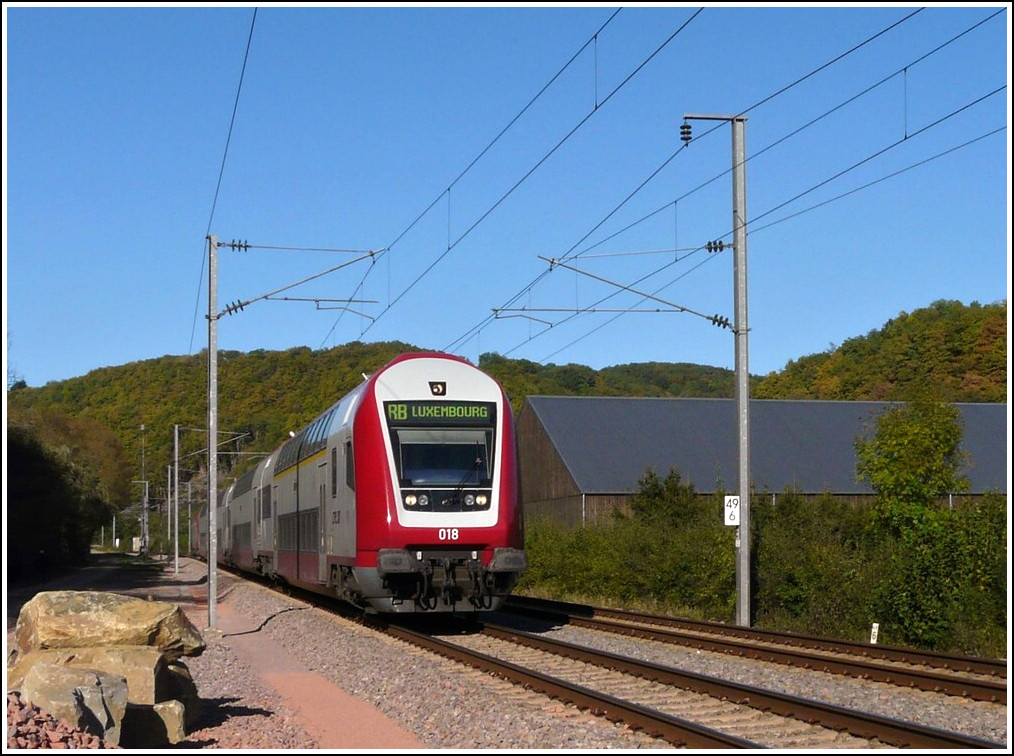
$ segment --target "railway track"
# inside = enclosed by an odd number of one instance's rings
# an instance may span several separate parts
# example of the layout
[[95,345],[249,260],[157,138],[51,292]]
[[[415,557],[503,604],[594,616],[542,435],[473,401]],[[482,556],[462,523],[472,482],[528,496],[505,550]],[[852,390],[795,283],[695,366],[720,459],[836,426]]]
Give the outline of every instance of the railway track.
[[505,608],[511,614],[612,633],[821,671],[993,703],[1007,704],[1007,661],[945,654],[770,631],[628,611],[513,596]]
[[[465,622],[457,625],[416,623],[417,617],[403,624],[371,615],[351,615],[343,604],[323,600],[319,595],[286,590],[290,595],[346,618],[352,616],[389,636],[538,693],[660,739],[672,746],[703,749],[764,748],[825,749],[924,748],[943,749],[974,748],[1006,751],[1006,744],[716,678],[555,640],[542,635],[488,622]],[[552,621],[561,621],[558,612]]]
[[1005,748],[1002,744],[752,687],[579,646],[488,623],[480,623],[478,632],[458,632],[442,638],[400,625],[383,625],[382,630],[397,638],[662,739],[676,746],[692,748],[792,748],[813,749],[836,748]]

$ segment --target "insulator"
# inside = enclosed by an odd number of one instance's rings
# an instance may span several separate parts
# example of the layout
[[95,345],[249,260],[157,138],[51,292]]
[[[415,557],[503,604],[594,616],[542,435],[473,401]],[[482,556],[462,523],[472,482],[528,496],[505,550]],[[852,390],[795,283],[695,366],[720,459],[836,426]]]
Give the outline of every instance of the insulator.
[[690,122],[684,121],[680,128],[680,137],[683,142],[687,144],[691,141],[691,127]]

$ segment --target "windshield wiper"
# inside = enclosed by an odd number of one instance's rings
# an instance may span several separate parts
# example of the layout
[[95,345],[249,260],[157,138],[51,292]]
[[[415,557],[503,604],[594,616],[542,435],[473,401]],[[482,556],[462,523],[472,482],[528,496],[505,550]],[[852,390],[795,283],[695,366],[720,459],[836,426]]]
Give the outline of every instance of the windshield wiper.
[[465,473],[449,499],[445,500],[446,503],[454,504],[459,502],[459,498],[468,480],[479,468],[483,464],[483,459],[480,453],[480,444],[476,441],[476,457],[472,466]]

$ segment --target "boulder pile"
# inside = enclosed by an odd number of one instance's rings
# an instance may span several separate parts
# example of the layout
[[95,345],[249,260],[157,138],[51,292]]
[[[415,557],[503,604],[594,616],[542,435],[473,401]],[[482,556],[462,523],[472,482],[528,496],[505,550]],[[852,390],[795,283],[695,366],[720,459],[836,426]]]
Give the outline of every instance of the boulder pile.
[[71,727],[65,720],[57,720],[49,714],[33,704],[22,701],[18,692],[12,692],[7,694],[7,749],[95,749],[118,748],[107,743],[97,736]]
[[112,593],[84,591],[52,591],[39,593],[22,608],[15,630],[15,641],[7,660],[8,704],[15,693],[24,707],[34,707],[75,729],[100,739],[105,744],[127,748],[157,748],[182,742],[199,715],[199,696],[183,657],[200,655],[206,647],[202,635],[177,605]]

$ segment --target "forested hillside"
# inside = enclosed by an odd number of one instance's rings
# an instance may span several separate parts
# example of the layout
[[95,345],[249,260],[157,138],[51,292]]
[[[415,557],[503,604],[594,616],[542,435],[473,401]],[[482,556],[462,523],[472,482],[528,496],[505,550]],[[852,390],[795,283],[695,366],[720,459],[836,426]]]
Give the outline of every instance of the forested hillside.
[[[41,449],[50,456],[44,467],[65,466],[69,476],[76,477],[90,512],[98,511],[97,497],[115,512],[138,499],[143,455],[146,479],[164,484],[174,451],[174,427],[179,425],[181,480],[187,480],[203,465],[207,422],[207,360],[204,352],[189,356],[169,356],[95,370],[87,375],[34,388],[19,382],[7,388],[8,441],[16,430],[27,454]],[[783,371],[750,379],[754,398],[901,400],[928,389],[945,401],[1000,402],[1007,401],[1007,302],[986,305],[939,301],[924,309],[901,314],[876,331],[849,340],[836,348],[790,362]],[[430,348],[398,342],[370,343],[354,342],[322,351],[302,346],[284,351],[220,352],[218,379],[218,420],[224,452],[220,472],[233,475],[247,452],[268,451],[399,353]],[[733,397],[735,380],[733,371],[703,365],[655,363],[625,364],[597,370],[581,365],[543,365],[490,353],[481,355],[478,365],[503,383],[516,411],[528,394],[684,397]],[[20,503],[9,496],[7,516]],[[8,477],[14,483],[19,470],[9,466]]]
[[[35,388],[18,388],[8,392],[8,410],[13,421],[30,414],[38,424],[50,412],[64,413],[109,427],[120,441],[128,459],[137,460],[135,479],[140,471],[143,440],[148,476],[172,462],[174,425],[181,426],[180,454],[184,456],[206,446],[200,431],[207,427],[207,355],[204,351],[188,357],[169,356],[96,370],[84,376]],[[244,433],[241,442],[226,447],[227,451],[266,451],[281,442],[291,430],[298,429],[394,357],[408,351],[420,351],[427,347],[399,342],[368,343],[355,342],[318,352],[304,346],[284,351],[220,352],[218,374],[218,421],[222,442]],[[490,353],[481,355],[478,365],[501,381],[517,412],[528,394],[642,396],[733,396],[735,375],[729,370],[699,365],[650,363],[616,366],[597,371],[582,365],[543,365]],[[227,470],[234,460],[222,460]]]
[[755,384],[752,394],[755,398],[788,399],[903,401],[909,399],[913,389],[933,389],[943,400],[957,402],[1007,402],[1007,303],[980,305],[941,300],[911,313],[902,312],[879,329],[848,340],[836,348],[792,361],[781,371],[769,375]]

